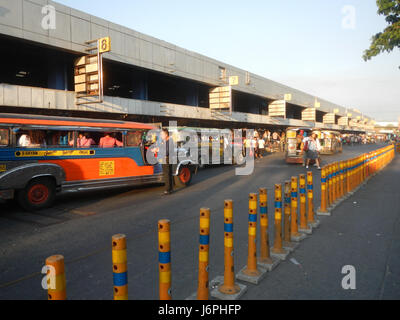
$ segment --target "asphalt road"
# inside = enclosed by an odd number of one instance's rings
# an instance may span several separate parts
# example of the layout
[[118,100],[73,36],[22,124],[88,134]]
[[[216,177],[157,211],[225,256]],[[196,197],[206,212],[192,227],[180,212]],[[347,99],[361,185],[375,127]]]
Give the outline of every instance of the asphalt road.
[[[223,205],[225,199],[234,199],[235,270],[239,271],[247,262],[248,194],[266,186],[269,193],[269,207],[273,206],[273,189],[275,183],[282,183],[294,175],[307,172],[304,167],[297,165],[286,165],[281,154],[272,154],[256,162],[254,173],[250,176],[235,176],[235,166],[218,166],[199,171],[188,188],[179,190],[170,196],[162,196],[162,186],[86,193],[59,196],[55,207],[34,214],[21,211],[12,201],[0,206],[0,299],[47,299],[46,293],[41,286],[42,277],[41,270],[47,257],[54,254],[64,254],[66,264],[67,294],[69,299],[112,299],[111,235],[124,232],[128,238],[129,299],[158,299],[158,275],[157,220],[165,218],[171,220],[172,272],[172,294],[174,299],[184,299],[195,291],[197,284],[198,226],[199,208],[208,207],[211,211],[210,279],[223,274]],[[384,298],[399,297],[399,260],[392,253],[399,253],[398,223],[399,211],[390,210],[392,203],[387,203],[383,194],[391,190],[382,180],[387,174],[391,180],[391,188],[398,186],[399,179],[385,172],[391,170],[399,171],[399,161],[392,164],[354,197],[356,204],[349,200],[342,204],[332,217],[320,217],[321,225],[289,258],[295,258],[301,265],[296,265],[288,260],[282,263],[258,286],[248,285],[249,289],[242,299],[315,299]],[[340,285],[342,277],[341,267],[349,264],[355,266],[359,273],[357,290],[343,290]],[[364,152],[381,147],[377,145],[346,147],[343,153],[333,156],[324,156],[323,160],[329,162],[352,157]],[[314,166],[315,196],[315,207],[319,202],[319,172]],[[378,200],[372,200],[373,191],[379,195]],[[391,262],[396,270],[387,270]]]

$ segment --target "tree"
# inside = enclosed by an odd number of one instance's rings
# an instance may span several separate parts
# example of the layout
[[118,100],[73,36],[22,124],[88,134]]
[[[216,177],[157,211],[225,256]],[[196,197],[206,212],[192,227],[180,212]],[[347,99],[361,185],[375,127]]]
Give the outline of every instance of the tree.
[[400,48],[400,0],[378,0],[376,1],[378,8],[378,14],[386,16],[385,21],[389,24],[383,31],[376,34],[372,37],[371,42],[370,48],[364,51],[363,59],[366,61],[379,54],[383,52],[391,52],[396,48]]

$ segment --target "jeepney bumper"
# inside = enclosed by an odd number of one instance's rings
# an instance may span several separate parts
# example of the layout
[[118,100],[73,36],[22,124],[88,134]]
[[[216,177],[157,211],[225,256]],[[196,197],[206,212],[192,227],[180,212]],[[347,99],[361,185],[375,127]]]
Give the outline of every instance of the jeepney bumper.
[[0,190],[0,199],[2,200],[6,200],[13,199],[14,197],[14,191],[13,189],[9,189],[7,190]]

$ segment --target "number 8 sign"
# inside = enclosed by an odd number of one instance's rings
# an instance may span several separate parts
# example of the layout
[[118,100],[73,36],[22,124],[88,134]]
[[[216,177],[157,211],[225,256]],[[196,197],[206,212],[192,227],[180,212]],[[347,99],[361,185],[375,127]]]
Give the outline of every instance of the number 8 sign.
[[98,47],[99,53],[102,53],[111,51],[111,44],[110,37],[106,37],[98,40]]

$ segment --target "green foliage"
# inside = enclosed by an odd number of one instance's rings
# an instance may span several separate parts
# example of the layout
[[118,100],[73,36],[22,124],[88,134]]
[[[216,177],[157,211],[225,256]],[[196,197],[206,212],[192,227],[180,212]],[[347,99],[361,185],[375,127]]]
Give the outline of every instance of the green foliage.
[[384,15],[386,21],[388,25],[383,31],[378,33],[372,37],[371,42],[370,48],[365,51],[363,57],[365,61],[369,60],[373,57],[383,52],[390,52],[396,48],[400,48],[400,0],[377,0],[378,12],[379,15]]

